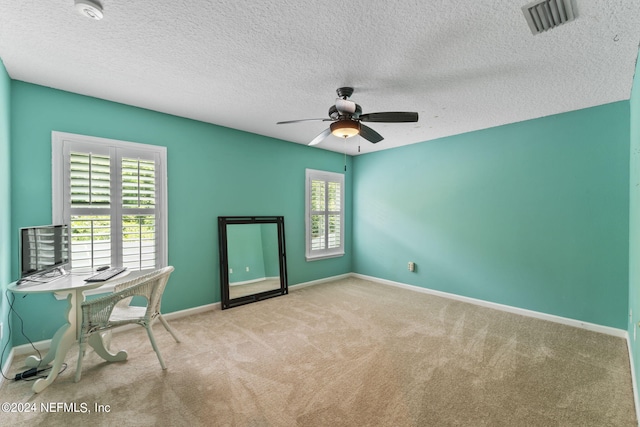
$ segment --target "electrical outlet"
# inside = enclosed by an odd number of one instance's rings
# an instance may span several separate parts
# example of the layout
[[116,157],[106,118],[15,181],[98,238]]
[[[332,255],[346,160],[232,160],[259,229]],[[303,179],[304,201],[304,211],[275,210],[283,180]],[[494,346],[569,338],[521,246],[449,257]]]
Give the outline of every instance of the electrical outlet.
[[246,272],[249,272],[250,271],[248,265],[246,268]]
[[233,269],[231,268],[229,268],[229,274],[232,274],[233,273]]
[[413,262],[408,262],[408,269],[410,272],[414,272],[415,270],[415,263]]
[[4,326],[3,322],[0,322],[0,342],[3,338],[4,328]]

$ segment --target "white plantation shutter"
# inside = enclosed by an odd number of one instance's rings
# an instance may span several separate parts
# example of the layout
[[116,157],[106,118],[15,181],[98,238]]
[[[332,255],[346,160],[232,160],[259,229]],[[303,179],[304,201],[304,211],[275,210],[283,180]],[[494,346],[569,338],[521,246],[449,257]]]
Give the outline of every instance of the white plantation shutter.
[[111,264],[111,217],[110,213],[111,199],[111,161],[108,154],[96,154],[89,152],[70,151],[68,158],[68,166],[70,207],[69,208],[70,218],[69,222],[72,236],[71,243],[71,262],[74,269],[88,269]]
[[332,249],[338,248],[342,246],[342,191],[342,183],[329,181],[326,183],[327,189],[327,228],[327,248]]
[[71,224],[71,265],[74,270],[89,270],[103,265],[124,266],[132,270],[159,268],[166,265],[166,148],[53,132],[53,146],[54,222]]
[[322,180],[317,180],[311,179],[311,213],[311,250],[316,251],[325,249],[326,245],[326,221],[325,214],[326,196],[326,182]]
[[154,208],[156,196],[155,163],[153,160],[136,159],[126,157],[122,159],[122,203],[124,208]]
[[156,264],[156,227],[155,223],[156,191],[156,184],[155,161],[149,160],[123,157],[121,162],[122,184],[122,202],[123,216],[122,227],[123,249],[123,265],[129,268],[138,269],[154,268]]
[[344,244],[343,239],[344,231],[344,175],[342,174],[306,169],[306,259],[310,260],[344,255]]
[[111,184],[110,167],[110,160],[109,156],[87,153],[70,152],[70,177],[71,203],[72,207],[88,207],[92,206],[109,208],[110,203],[110,188]]

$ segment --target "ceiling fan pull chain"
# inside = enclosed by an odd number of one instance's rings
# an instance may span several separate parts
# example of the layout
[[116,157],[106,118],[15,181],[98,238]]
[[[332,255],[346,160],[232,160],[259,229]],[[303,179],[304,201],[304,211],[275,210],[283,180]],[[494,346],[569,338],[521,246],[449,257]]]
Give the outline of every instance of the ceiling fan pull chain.
[[346,160],[346,138],[344,138],[344,169],[345,173],[347,171]]

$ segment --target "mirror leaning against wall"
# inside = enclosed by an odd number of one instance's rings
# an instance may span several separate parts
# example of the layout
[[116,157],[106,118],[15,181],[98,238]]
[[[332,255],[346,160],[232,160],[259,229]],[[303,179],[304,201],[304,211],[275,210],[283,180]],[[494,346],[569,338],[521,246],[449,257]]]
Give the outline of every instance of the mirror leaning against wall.
[[218,220],[221,288],[221,308],[225,309],[277,296],[288,294],[284,229],[284,216],[220,216]]

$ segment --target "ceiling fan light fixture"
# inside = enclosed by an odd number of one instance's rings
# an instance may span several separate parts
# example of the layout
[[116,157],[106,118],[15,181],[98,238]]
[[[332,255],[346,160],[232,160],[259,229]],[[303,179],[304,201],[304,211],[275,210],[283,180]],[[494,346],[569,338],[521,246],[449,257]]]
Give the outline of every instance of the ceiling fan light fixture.
[[75,0],[75,8],[77,12],[83,16],[87,17],[94,20],[99,20],[103,18],[103,11],[102,7],[100,3],[94,0]]
[[345,138],[352,137],[359,134],[360,130],[360,123],[352,120],[345,119],[331,123],[330,128],[332,134],[338,137]]

